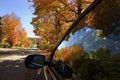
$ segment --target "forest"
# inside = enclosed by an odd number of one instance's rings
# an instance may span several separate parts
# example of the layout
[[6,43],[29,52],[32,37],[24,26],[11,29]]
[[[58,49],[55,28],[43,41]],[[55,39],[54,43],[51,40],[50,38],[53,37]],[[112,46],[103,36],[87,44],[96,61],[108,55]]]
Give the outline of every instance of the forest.
[[8,15],[10,14],[3,15],[5,16],[0,17],[0,48],[22,48],[26,47],[29,48],[33,46],[32,40],[31,40],[27,38],[27,34],[24,28],[22,27],[21,22],[19,17],[17,17],[13,12],[12,14]]

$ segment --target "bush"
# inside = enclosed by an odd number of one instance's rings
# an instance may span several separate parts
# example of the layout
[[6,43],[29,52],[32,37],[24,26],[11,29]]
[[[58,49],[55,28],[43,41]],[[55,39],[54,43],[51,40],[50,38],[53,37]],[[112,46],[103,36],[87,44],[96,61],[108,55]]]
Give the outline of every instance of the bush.
[[38,44],[38,48],[42,50],[51,51],[53,50],[54,46],[52,43],[45,41],[46,42],[41,42]]
[[82,61],[84,62],[80,65],[79,64],[79,68],[77,68],[77,75],[76,73],[77,77],[81,78],[81,80],[109,80],[109,76],[110,75],[106,74],[106,72],[103,67],[101,62],[93,59],[87,59]]
[[2,43],[0,43],[0,47],[3,48],[10,48],[11,47],[10,43],[6,42]]

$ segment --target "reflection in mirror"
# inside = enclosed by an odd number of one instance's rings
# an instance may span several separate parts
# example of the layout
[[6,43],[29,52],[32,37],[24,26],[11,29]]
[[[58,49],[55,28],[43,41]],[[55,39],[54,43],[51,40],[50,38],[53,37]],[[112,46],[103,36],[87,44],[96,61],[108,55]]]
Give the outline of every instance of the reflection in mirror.
[[29,69],[35,69],[42,68],[45,64],[45,56],[43,55],[30,55],[26,57],[25,62],[25,66]]
[[103,0],[103,2],[99,5],[87,15],[86,15],[82,21],[80,21],[65,39],[58,47],[58,48],[55,53],[54,59],[56,60],[60,60],[64,62],[70,66],[75,74],[72,78],[74,80],[113,80],[117,79],[120,80],[120,61],[119,63],[120,59],[120,4],[119,0]]
[[72,74],[73,72],[71,68],[63,62],[61,61],[57,61],[54,67],[55,67],[56,71],[58,71],[63,77],[67,78],[71,78],[72,76]]

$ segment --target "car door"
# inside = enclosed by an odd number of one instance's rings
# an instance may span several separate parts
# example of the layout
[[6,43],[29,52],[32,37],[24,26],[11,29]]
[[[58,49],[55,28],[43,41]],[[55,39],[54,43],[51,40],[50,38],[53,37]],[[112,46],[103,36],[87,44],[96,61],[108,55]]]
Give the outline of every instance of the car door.
[[98,6],[87,14],[82,20],[78,22],[72,30],[64,38],[60,44],[57,48],[54,53],[54,56],[52,60],[59,61],[61,61],[65,63],[70,66],[73,71],[73,74],[70,80],[120,80],[120,4],[119,0],[103,0]]
[[[35,56],[38,58],[34,58],[26,62],[28,67],[31,68],[38,68],[42,67],[44,70],[44,75],[48,75],[47,76],[46,80],[51,78],[49,77],[51,76],[56,77],[56,80],[62,80],[66,79],[73,80],[120,80],[120,32],[120,4],[119,0],[95,0],[95,2],[82,13],[78,18],[65,33],[62,38],[51,53],[47,63],[45,63],[44,57],[39,56]],[[32,65],[31,62],[36,62]],[[97,6],[97,7],[94,6],[98,5]],[[55,80],[55,78],[52,79]]]

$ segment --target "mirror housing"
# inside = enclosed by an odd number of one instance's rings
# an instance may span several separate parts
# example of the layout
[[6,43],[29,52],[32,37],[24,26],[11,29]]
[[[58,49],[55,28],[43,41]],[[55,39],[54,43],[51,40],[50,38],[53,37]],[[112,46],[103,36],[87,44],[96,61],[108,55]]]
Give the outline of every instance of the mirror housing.
[[45,56],[44,55],[40,55],[34,54],[36,55],[28,55],[25,59],[25,66],[29,69],[37,69],[42,68],[45,64]]
[[58,71],[58,73],[60,73],[63,77],[67,78],[71,78],[72,76],[73,71],[72,70],[68,65],[61,61],[60,61],[56,62],[56,63],[54,67],[55,67],[56,71]]

